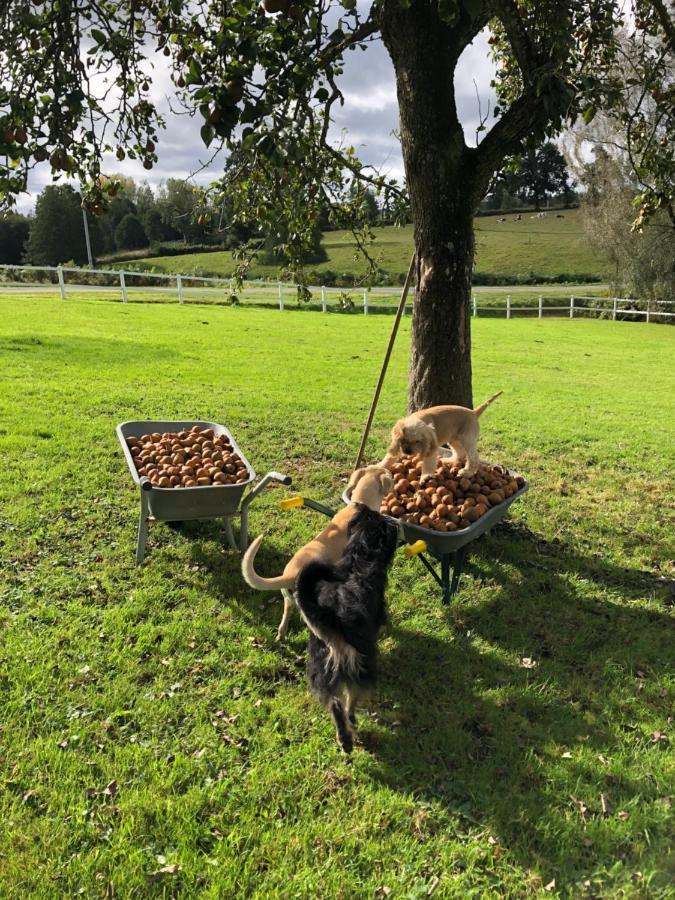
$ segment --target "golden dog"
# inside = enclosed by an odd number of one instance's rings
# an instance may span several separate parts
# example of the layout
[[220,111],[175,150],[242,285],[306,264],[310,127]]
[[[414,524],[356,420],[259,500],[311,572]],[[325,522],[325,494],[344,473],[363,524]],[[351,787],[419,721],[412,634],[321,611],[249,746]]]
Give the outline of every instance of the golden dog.
[[313,561],[319,561],[329,564],[336,564],[343,554],[348,540],[348,523],[358,510],[357,504],[363,504],[372,510],[379,511],[384,496],[394,488],[391,473],[381,466],[371,465],[354,471],[350,477],[347,488],[350,504],[338,511],[329,524],[311,541],[296,552],[286,565],[282,574],[274,577],[265,578],[255,573],[254,560],[264,535],[256,538],[245,553],[242,562],[242,574],[248,585],[257,590],[281,590],[284,600],[284,609],[276,640],[284,640],[294,604],[293,592],[298,576],[303,568]]
[[417,455],[422,458],[422,479],[430,477],[435,473],[439,449],[444,444],[448,444],[453,450],[455,462],[462,460],[465,467],[458,473],[461,477],[474,475],[481,461],[476,447],[479,435],[479,418],[486,408],[504,392],[500,391],[473,410],[454,405],[438,406],[420,410],[396,422],[391,433],[391,443],[386,455],[379,465],[388,468],[403,456]]

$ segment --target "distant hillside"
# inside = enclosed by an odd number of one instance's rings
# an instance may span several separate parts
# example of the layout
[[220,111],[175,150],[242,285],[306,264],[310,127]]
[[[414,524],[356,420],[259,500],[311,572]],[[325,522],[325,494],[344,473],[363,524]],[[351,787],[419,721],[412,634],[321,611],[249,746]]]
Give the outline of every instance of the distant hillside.
[[[579,210],[550,211],[542,219],[527,211],[517,215],[477,217],[475,221],[477,254],[475,272],[495,277],[525,278],[533,274],[548,278],[568,276],[564,279],[573,282],[584,276],[595,276],[602,280],[608,273],[608,263],[590,250],[584,238]],[[412,225],[401,228],[391,226],[373,229],[376,235],[373,253],[393,283],[407,271],[413,247]],[[232,274],[235,264],[230,252],[202,253],[165,257],[150,257],[138,262],[144,267],[151,267],[161,271],[226,276]],[[327,262],[307,267],[318,275],[345,276],[357,275],[363,271],[363,263],[356,257],[349,232],[336,231],[324,233],[323,243],[328,255]],[[278,267],[255,265],[250,272],[255,277],[274,278],[278,276]]]

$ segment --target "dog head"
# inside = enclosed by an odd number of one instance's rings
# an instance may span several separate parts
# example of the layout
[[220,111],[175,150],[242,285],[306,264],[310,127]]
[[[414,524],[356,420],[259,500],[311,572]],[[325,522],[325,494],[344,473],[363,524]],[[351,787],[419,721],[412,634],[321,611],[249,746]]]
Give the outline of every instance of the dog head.
[[381,559],[382,563],[386,566],[390,563],[398,544],[398,526],[393,522],[378,512],[361,505],[358,511],[351,519],[348,525],[349,547],[352,548],[360,543],[368,549],[369,553]]
[[424,458],[432,454],[438,445],[436,433],[434,428],[419,418],[412,416],[406,419],[397,422],[392,430],[392,446],[398,456],[412,456],[416,455]]
[[370,509],[379,511],[383,499],[393,488],[393,479],[390,472],[382,466],[372,465],[355,470],[350,477],[346,491],[347,498],[352,502],[362,503]]

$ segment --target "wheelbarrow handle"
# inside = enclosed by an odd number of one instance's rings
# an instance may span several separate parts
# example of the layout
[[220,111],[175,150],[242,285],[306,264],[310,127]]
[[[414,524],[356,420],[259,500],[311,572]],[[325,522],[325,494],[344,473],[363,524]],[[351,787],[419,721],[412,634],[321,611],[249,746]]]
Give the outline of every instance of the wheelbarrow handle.
[[250,504],[261,491],[271,482],[277,482],[289,487],[292,482],[292,477],[273,471],[263,476],[259,482],[252,488],[244,499],[241,504],[240,513],[241,517],[240,546],[243,553],[248,545],[248,513]]
[[266,473],[257,484],[249,492],[243,501],[241,507],[242,511],[246,510],[255,497],[271,482],[275,481],[289,487],[292,483],[291,477],[274,471]]

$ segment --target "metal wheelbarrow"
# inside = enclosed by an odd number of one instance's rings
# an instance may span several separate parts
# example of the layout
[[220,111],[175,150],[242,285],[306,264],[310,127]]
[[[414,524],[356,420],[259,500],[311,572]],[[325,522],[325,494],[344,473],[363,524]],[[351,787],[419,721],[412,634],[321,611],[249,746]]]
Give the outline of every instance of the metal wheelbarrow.
[[[266,474],[254,485],[256,473],[230,432],[224,425],[198,420],[167,421],[143,420],[124,422],[117,426],[116,432],[130,472],[140,494],[140,511],[136,555],[137,564],[142,563],[145,555],[149,521],[175,522],[206,519],[223,519],[226,538],[231,549],[237,549],[231,522],[233,517],[240,516],[239,548],[243,553],[248,545],[248,514],[250,505],[257,495],[271,482],[277,482],[287,486],[291,484],[291,477],[273,471]],[[215,435],[227,438],[247,469],[248,478],[244,483],[172,488],[164,488],[153,485],[147,477],[139,475],[127,442],[128,438],[138,438],[145,433],[190,430],[194,425],[204,429],[212,429]]]
[[[529,484],[526,480],[522,487],[497,506],[493,507],[477,521],[468,527],[454,532],[439,532],[387,516],[398,527],[403,540],[407,545],[404,551],[408,557],[417,556],[441,588],[442,603],[447,605],[456,594],[470,544],[504,518],[511,504],[529,490]],[[287,509],[305,506],[330,517],[335,516],[335,511],[320,503],[304,497],[296,497],[280,501],[280,508]],[[440,572],[430,559],[431,556],[440,563]],[[350,502],[345,492],[341,498],[346,505]],[[440,455],[452,456],[452,451],[442,450]],[[509,474],[515,477],[516,473],[509,470]]]

